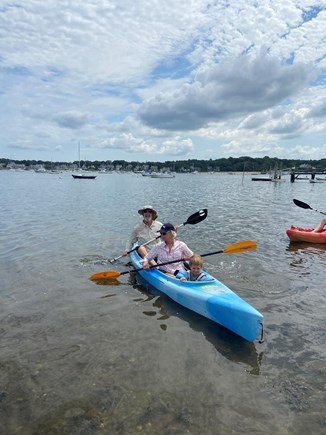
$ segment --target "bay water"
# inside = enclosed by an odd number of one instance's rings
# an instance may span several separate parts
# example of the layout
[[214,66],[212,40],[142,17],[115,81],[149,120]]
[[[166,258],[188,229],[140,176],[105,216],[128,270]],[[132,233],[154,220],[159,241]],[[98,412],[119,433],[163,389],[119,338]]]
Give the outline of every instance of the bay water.
[[[312,184],[305,180],[278,182],[252,182],[250,174],[178,174],[172,179],[153,179],[135,174],[99,174],[95,180],[74,180],[70,173],[52,174],[30,172],[0,171],[1,194],[0,199],[0,433],[7,434],[250,434],[324,434],[326,425],[325,400],[326,368],[325,364],[326,246],[303,243],[290,243],[285,232],[291,225],[315,227],[323,216],[316,211],[301,209],[293,204],[293,197],[305,202],[318,210],[325,210],[326,183]],[[205,258],[205,268],[263,314],[264,318],[265,341],[250,343],[212,322],[180,306],[153,289],[146,288],[133,273],[124,275],[109,285],[97,285],[87,279],[91,274],[103,270],[131,271],[127,257],[111,264],[105,260],[121,255],[132,229],[142,219],[136,210],[150,204],[157,210],[159,221],[181,225],[192,214],[204,208],[208,209],[208,217],[199,224],[182,226],[177,236],[194,251],[203,254],[222,249],[233,243],[248,239],[257,242],[257,250],[233,255],[221,254]]]

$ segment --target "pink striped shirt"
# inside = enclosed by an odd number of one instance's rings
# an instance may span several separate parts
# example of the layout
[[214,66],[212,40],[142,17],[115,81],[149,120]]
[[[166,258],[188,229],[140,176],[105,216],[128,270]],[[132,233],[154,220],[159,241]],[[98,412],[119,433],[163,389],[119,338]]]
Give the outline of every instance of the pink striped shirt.
[[[183,241],[174,240],[174,243],[171,252],[164,242],[159,243],[150,250],[147,255],[144,259],[147,263],[151,260],[156,258],[157,264],[180,259],[187,257],[192,257],[193,253]],[[182,261],[174,263],[160,267],[161,271],[162,270],[173,274],[176,270],[185,270],[184,265]]]

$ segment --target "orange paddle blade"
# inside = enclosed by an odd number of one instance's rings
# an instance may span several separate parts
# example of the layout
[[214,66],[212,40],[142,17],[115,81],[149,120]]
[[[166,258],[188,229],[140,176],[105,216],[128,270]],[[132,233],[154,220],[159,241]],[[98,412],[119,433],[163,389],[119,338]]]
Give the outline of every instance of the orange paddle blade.
[[87,279],[89,279],[93,281],[99,280],[103,280],[114,279],[120,276],[121,274],[121,273],[114,271],[105,271],[103,272],[99,272],[92,275]]
[[233,244],[226,247],[223,251],[223,253],[230,254],[240,253],[243,252],[253,250],[257,248],[257,243],[253,241],[249,240],[245,240]]

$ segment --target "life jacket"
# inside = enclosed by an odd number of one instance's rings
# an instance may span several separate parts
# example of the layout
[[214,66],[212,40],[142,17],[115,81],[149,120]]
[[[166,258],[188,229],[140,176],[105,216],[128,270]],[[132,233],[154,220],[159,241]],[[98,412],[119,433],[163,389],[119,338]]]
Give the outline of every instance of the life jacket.
[[187,270],[188,280],[191,281],[200,281],[204,276],[205,278],[206,274],[202,272],[198,275],[199,276],[193,277],[193,276],[190,270],[188,272]]

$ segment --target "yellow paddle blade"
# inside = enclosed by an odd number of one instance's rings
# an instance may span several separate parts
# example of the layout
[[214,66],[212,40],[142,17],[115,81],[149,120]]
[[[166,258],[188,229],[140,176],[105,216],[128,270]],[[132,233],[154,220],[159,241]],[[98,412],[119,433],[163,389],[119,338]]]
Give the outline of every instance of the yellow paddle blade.
[[253,241],[249,240],[245,240],[233,244],[226,247],[222,252],[228,254],[232,254],[239,253],[257,249],[257,243]]
[[121,274],[121,273],[114,271],[106,271],[102,272],[99,272],[92,275],[87,279],[89,279],[93,281],[102,280],[114,279],[120,276]]

